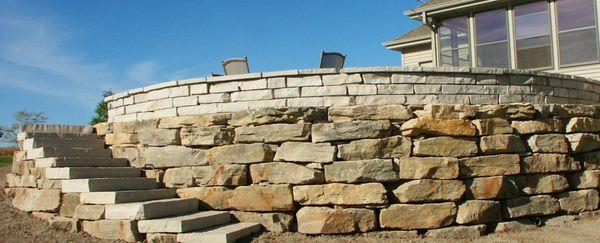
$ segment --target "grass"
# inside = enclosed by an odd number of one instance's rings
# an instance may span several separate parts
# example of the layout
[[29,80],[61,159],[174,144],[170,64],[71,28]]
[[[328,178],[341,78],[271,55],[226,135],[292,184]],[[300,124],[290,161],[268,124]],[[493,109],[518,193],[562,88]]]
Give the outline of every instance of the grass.
[[10,166],[12,163],[12,156],[0,156],[0,167]]

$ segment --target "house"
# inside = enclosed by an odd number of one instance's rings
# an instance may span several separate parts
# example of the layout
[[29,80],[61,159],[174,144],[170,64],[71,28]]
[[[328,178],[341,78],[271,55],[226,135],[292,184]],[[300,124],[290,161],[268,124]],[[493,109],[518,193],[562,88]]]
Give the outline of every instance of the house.
[[600,80],[599,28],[600,0],[432,0],[403,13],[409,17],[421,22],[421,26],[393,40],[383,43],[388,49],[402,52],[403,66],[491,67],[496,68],[526,69],[577,75]]

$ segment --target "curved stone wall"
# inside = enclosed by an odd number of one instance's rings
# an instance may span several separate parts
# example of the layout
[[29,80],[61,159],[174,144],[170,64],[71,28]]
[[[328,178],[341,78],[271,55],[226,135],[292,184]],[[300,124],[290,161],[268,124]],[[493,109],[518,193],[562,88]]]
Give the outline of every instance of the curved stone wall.
[[319,69],[297,70],[191,79],[167,82],[115,94],[105,98],[109,105],[109,121],[118,122],[153,119],[158,118],[232,112],[269,107],[335,107],[361,105],[406,104],[410,105],[431,104],[499,104],[521,102],[537,104],[596,104],[600,99],[600,85],[597,81],[574,76],[531,71],[476,68],[374,67],[369,68],[348,68],[337,71],[333,69]]
[[432,105],[420,106],[386,105],[321,108],[270,108],[227,113],[101,124],[96,127],[99,134],[105,135],[115,157],[127,158],[134,167],[155,167],[145,170],[146,176],[155,178],[167,187],[178,188],[179,197],[199,198],[205,208],[230,211],[240,221],[261,222],[269,231],[297,231],[309,234],[328,234],[391,230],[402,230],[414,235],[425,232],[429,236],[455,237],[479,235],[492,231],[501,232],[519,228],[533,227],[530,217],[550,224],[555,215],[586,215],[599,208],[600,168],[600,106],[582,105],[535,105],[522,103],[499,105]]

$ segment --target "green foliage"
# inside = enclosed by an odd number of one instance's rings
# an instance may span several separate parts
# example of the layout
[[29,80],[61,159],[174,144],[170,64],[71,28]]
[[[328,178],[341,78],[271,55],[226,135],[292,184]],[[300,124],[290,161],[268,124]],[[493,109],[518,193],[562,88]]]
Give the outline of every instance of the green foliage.
[[4,135],[0,140],[11,144],[16,146],[18,144],[16,138],[20,128],[20,124],[39,124],[47,122],[47,118],[43,112],[39,112],[22,110],[14,114],[15,123],[9,126],[0,126],[0,128],[4,134]]
[[0,167],[3,167],[8,166],[12,164],[12,156],[0,156]]
[[[108,121],[108,107],[107,103],[102,100],[97,106],[95,110],[95,115],[92,119],[90,123],[93,125],[104,122]],[[113,94],[111,91],[105,91],[103,95],[104,98]]]

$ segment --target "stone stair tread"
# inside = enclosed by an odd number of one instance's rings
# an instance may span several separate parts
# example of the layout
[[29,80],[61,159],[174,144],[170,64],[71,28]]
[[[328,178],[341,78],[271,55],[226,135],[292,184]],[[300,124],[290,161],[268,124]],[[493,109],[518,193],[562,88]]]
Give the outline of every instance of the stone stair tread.
[[27,151],[27,159],[31,160],[34,159],[54,157],[73,157],[96,158],[108,158],[112,157],[112,151],[108,149],[82,148],[61,148],[45,147],[37,148]]
[[229,212],[217,211],[203,211],[190,214],[170,217],[157,219],[141,220],[138,223],[138,231],[141,233],[180,233],[193,231],[224,224],[230,223],[231,217]]
[[177,197],[176,189],[155,189],[151,190],[136,190],[120,191],[98,192],[84,192],[80,194],[80,202],[83,204],[116,204],[137,202],[164,199],[173,198]]
[[35,138],[47,138],[80,139],[93,139],[91,138],[101,139],[98,135],[94,134],[88,134],[66,133],[54,133],[46,132],[48,133],[38,132],[22,132],[17,135],[17,140],[22,141],[26,139]]
[[141,177],[141,171],[139,168],[129,167],[65,167],[61,168],[46,168],[44,172],[47,179],[73,179],[96,178],[116,178]]
[[192,212],[198,211],[199,207],[199,201],[194,198],[173,198],[169,199],[164,199],[140,202],[106,205],[105,214],[105,219],[126,219],[130,220],[153,219],[177,215],[181,215]]
[[158,188],[155,179],[139,177],[140,178],[103,178],[81,179],[73,179],[61,180],[61,187],[63,193],[91,192],[112,191],[139,190],[149,190]]
[[177,242],[196,242],[219,243],[232,243],[238,240],[250,235],[254,233],[260,232],[262,226],[258,223],[235,223],[222,226],[219,226],[203,230],[186,233],[179,233],[177,236]]
[[66,157],[53,157],[49,158],[41,158],[35,160],[35,166],[38,168],[64,167],[129,167],[129,163],[127,159],[121,158],[88,158]]
[[104,148],[105,144],[104,145],[104,140],[97,138],[72,139],[55,138],[31,138],[23,141],[23,150],[28,151],[36,148],[47,147],[54,147],[77,148]]

